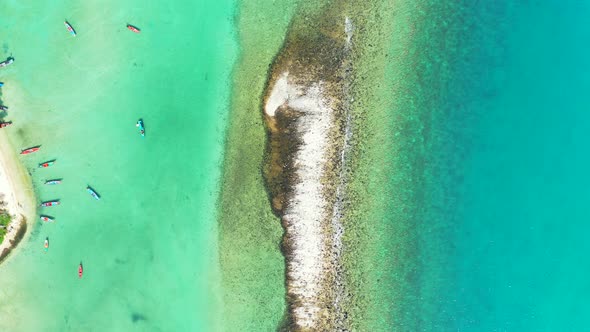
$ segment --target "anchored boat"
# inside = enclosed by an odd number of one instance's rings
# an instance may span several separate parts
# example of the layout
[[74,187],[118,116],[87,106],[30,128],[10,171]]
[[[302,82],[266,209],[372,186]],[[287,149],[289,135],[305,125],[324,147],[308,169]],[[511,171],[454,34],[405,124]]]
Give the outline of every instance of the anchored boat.
[[44,242],[44,245],[45,251],[48,251],[49,243],[48,237],[47,236]]
[[140,29],[130,24],[127,24],[127,28],[135,33],[140,33]]
[[32,153],[39,151],[40,147],[41,146],[35,146],[37,147],[33,147],[21,150],[21,155],[24,155]]
[[76,35],[76,33],[74,29],[68,21],[66,21],[68,20],[64,21],[64,23],[67,29],[70,33],[71,35],[75,37]]
[[83,266],[81,262],[79,265],[78,272],[79,279],[80,278],[82,278],[83,274]]
[[40,206],[43,207],[47,207],[56,206],[60,204],[59,200],[54,200],[52,201],[48,201],[42,202]]
[[0,123],[0,128],[3,128],[8,126],[12,124],[12,121],[8,121],[10,122],[4,122]]
[[139,119],[136,124],[136,127],[138,127],[140,131],[141,136],[144,137],[145,137],[145,129],[144,124],[142,119]]
[[41,215],[40,218],[43,222],[54,222],[54,218],[49,216],[43,215]]
[[62,181],[62,179],[51,179],[53,180],[49,180],[45,181],[45,184],[48,185],[56,185],[61,183]]
[[41,163],[39,164],[39,168],[46,168],[53,165],[55,162],[55,160],[49,160],[51,161],[47,161],[43,163]]
[[100,200],[100,195],[98,195],[98,193],[89,186],[87,186],[87,190],[96,200]]
[[0,67],[5,67],[13,63],[14,62],[14,58],[10,57],[8,58],[4,61],[0,62]]

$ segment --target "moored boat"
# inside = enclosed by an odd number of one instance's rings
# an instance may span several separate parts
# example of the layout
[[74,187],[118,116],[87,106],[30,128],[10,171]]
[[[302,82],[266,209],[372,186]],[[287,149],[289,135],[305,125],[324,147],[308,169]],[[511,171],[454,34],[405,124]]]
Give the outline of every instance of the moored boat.
[[145,137],[145,129],[144,124],[142,119],[139,119],[136,124],[136,127],[138,127],[140,131],[140,135],[143,137]]
[[87,186],[86,189],[96,200],[100,200],[100,195],[93,189],[89,186]]
[[49,216],[43,215],[41,215],[40,218],[43,222],[54,222],[54,218]]
[[39,164],[39,168],[46,168],[53,165],[55,162],[55,160],[49,160],[51,161],[47,161],[43,163],[41,163]]
[[36,146],[34,147],[33,147],[21,150],[21,155],[24,155],[32,153],[39,151],[40,147],[41,146]]
[[53,185],[60,184],[62,181],[62,179],[51,179],[53,180],[49,180],[45,181],[45,184],[48,185]]
[[5,67],[13,63],[14,62],[14,58],[10,57],[9,57],[4,61],[0,62],[0,67]]
[[43,207],[47,207],[56,206],[60,204],[60,201],[58,200],[51,200],[53,201],[48,201],[42,202],[40,206]]
[[8,126],[12,124],[12,121],[7,121],[9,122],[1,122],[0,124],[0,128],[3,128]]
[[4,105],[0,105],[0,110],[7,111],[8,109],[8,107]]
[[75,37],[76,35],[76,33],[74,29],[68,21],[66,21],[68,20],[64,21],[64,23],[67,29],[70,33],[72,35]]
[[140,33],[140,29],[135,26],[131,25],[132,24],[127,24],[126,28],[127,26],[127,28],[135,33]]

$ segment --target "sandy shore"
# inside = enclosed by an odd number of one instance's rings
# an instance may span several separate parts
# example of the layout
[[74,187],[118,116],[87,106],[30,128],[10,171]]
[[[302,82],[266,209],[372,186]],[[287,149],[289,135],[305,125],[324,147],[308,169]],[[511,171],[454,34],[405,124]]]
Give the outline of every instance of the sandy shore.
[[21,238],[23,237],[27,227],[34,219],[36,211],[36,205],[31,180],[23,166],[19,162],[14,148],[10,144],[7,136],[5,130],[10,130],[10,127],[3,129],[0,133],[0,200],[6,204],[5,208],[13,218],[11,222],[8,226],[8,231],[3,241],[0,245],[0,262],[2,262],[16,246]]

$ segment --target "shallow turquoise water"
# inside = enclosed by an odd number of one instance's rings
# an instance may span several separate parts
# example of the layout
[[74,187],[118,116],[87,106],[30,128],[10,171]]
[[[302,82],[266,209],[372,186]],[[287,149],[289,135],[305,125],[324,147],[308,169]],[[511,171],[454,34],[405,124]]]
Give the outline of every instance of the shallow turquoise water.
[[[8,119],[14,121],[9,133],[16,149],[42,143],[42,152],[22,158],[30,170],[40,200],[60,198],[62,205],[41,211],[56,218],[55,224],[37,224],[19,253],[0,268],[0,331],[190,331],[211,329],[220,322],[216,239],[215,204],[229,92],[229,76],[237,52],[233,29],[234,1],[160,2],[64,1],[53,5],[34,2],[4,1],[0,6],[3,18],[0,22],[0,57],[14,56],[16,64],[1,73],[7,87],[3,97],[10,109]],[[58,161],[50,169],[36,169],[37,162],[54,158]],[[147,137],[141,138],[135,125],[138,118],[144,118]],[[63,185],[42,186],[43,179],[64,177]],[[74,38],[67,33],[63,24],[66,17],[79,34]],[[97,202],[84,190],[88,183],[103,197]],[[124,27],[129,22],[143,29],[141,34],[134,34]],[[77,278],[77,266],[82,261],[86,272],[82,281]],[[50,238],[50,249],[46,254],[42,248],[45,237]]]

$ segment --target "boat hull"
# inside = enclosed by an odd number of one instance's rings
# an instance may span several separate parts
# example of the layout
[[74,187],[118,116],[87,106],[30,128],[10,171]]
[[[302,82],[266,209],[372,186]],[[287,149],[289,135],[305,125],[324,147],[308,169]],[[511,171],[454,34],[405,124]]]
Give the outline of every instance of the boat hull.
[[126,27],[131,31],[135,33],[140,33],[141,31],[140,29],[132,25],[128,24]]
[[139,128],[140,134],[142,137],[145,137],[145,129],[144,124],[142,119],[139,119],[137,123],[136,124],[137,127]]
[[76,32],[69,22],[65,21],[64,22],[64,26],[65,24],[66,28],[71,35],[75,37],[76,36]]
[[21,153],[19,154],[24,155],[29,154],[39,151],[40,147],[34,147],[30,148],[21,150]]
[[15,60],[11,57],[8,58],[4,61],[0,62],[0,68],[3,67],[5,67],[12,64],[14,61]]
[[93,197],[97,200],[100,200],[101,199],[99,194],[94,190],[90,187],[88,186],[86,189],[91,195]]
[[40,216],[40,219],[44,222],[54,222],[54,218],[47,216],[42,216],[44,215]]

